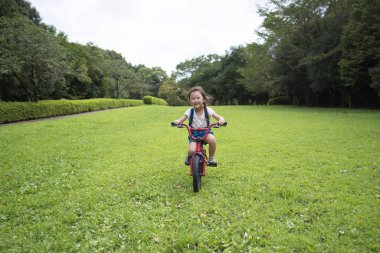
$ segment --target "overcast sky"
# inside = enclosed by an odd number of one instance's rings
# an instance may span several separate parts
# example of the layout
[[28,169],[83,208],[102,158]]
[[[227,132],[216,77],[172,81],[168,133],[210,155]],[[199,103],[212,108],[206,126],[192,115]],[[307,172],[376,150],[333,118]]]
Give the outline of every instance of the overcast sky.
[[57,30],[65,33],[68,37],[69,41],[84,44],[91,42],[103,49],[113,50],[122,54],[127,61],[134,65],[143,64],[149,67],[160,66],[169,74],[174,70],[177,64],[201,55],[214,54],[224,55],[231,46],[236,46],[258,41],[255,31],[262,23],[262,19],[257,13],[257,4],[261,6],[265,4],[266,0],[28,0],[37,9],[44,23],[55,26]]

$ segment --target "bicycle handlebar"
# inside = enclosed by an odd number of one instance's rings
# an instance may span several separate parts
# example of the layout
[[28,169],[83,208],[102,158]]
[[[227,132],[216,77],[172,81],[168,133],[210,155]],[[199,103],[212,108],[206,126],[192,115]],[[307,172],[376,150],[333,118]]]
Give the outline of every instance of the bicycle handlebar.
[[[188,125],[183,123],[181,124],[175,124],[175,122],[171,122],[171,126],[176,126],[179,128],[181,128],[186,127],[188,131],[189,135],[193,140],[197,140],[202,141],[208,136],[209,132],[212,127],[217,128],[218,128],[221,126],[227,126],[227,122],[226,122],[222,125],[221,125],[217,122],[210,124],[208,127],[204,128],[193,128]],[[194,137],[192,132],[196,132],[198,131],[206,131],[206,134],[201,138],[196,138]]]
[[178,126],[175,122],[171,122],[171,126],[177,126],[179,128],[183,128],[183,126],[184,126],[191,129],[191,130],[204,131],[208,129],[209,128],[213,128],[211,127],[217,128],[221,126],[227,127],[225,126],[227,126],[227,122],[226,122],[222,125],[221,125],[217,122],[210,124],[209,127],[203,128],[193,128],[186,124],[182,123],[183,124],[178,124]]

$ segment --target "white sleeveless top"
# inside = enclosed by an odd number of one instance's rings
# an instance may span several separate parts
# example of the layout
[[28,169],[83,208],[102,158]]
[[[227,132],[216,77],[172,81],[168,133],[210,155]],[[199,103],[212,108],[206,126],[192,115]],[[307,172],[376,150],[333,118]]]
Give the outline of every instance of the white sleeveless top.
[[[192,125],[193,128],[203,128],[207,127],[207,122],[205,116],[204,109],[203,112],[199,117],[196,113],[194,108],[193,122]],[[211,120],[211,116],[215,113],[215,111],[209,107],[207,107],[207,111],[209,116],[210,121]],[[186,110],[184,114],[189,118],[190,118],[191,108],[190,108]]]

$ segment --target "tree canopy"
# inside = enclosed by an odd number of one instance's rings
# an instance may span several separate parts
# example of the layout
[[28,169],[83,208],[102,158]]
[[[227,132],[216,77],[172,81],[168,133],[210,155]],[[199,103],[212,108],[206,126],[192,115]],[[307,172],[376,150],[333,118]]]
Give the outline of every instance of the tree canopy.
[[133,66],[124,59],[121,54],[111,50],[104,50],[90,42],[85,45],[69,42],[67,36],[62,32],[58,32],[54,26],[43,24],[37,10],[24,0],[4,0],[0,4],[0,100],[11,101],[37,101],[41,99],[58,99],[62,98],[73,99],[106,97],[119,98],[141,98],[146,95],[153,95],[157,96],[159,87],[169,76],[159,67],[149,68],[143,65]]
[[42,23],[37,10],[24,0],[5,0],[0,3],[0,100],[11,101],[36,101],[43,99],[111,97],[116,98],[141,98],[145,95],[151,95],[167,99],[170,105],[182,105],[186,103],[186,91],[196,85],[202,85],[211,98],[214,104],[264,104],[271,98],[282,97],[294,105],[357,107],[380,107],[380,6],[380,2],[373,0],[268,0],[264,6],[260,6],[258,13],[264,18],[260,27],[256,32],[260,37],[260,41],[244,45],[233,45],[222,55],[215,54],[195,56],[191,59],[179,63],[170,77],[159,67],[150,68],[143,65],[134,66],[126,61],[121,54],[111,50],[104,50],[90,42],[85,45],[69,42],[67,36],[53,26]]

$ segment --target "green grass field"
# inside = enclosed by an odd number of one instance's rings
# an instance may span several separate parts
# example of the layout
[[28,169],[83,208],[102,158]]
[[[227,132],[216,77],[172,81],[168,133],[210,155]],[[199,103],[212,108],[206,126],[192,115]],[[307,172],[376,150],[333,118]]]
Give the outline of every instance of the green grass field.
[[189,175],[189,169],[183,165],[187,146],[185,129],[170,128],[170,122],[184,113],[185,107],[141,106],[70,117],[0,126],[0,252],[223,252],[380,252],[380,183],[379,179],[380,159],[380,111],[263,106],[243,106],[213,107],[217,112],[225,117],[229,125],[214,131],[218,141],[217,152],[218,168],[208,168],[206,177],[202,179],[202,191],[196,194],[192,190],[192,179]]

